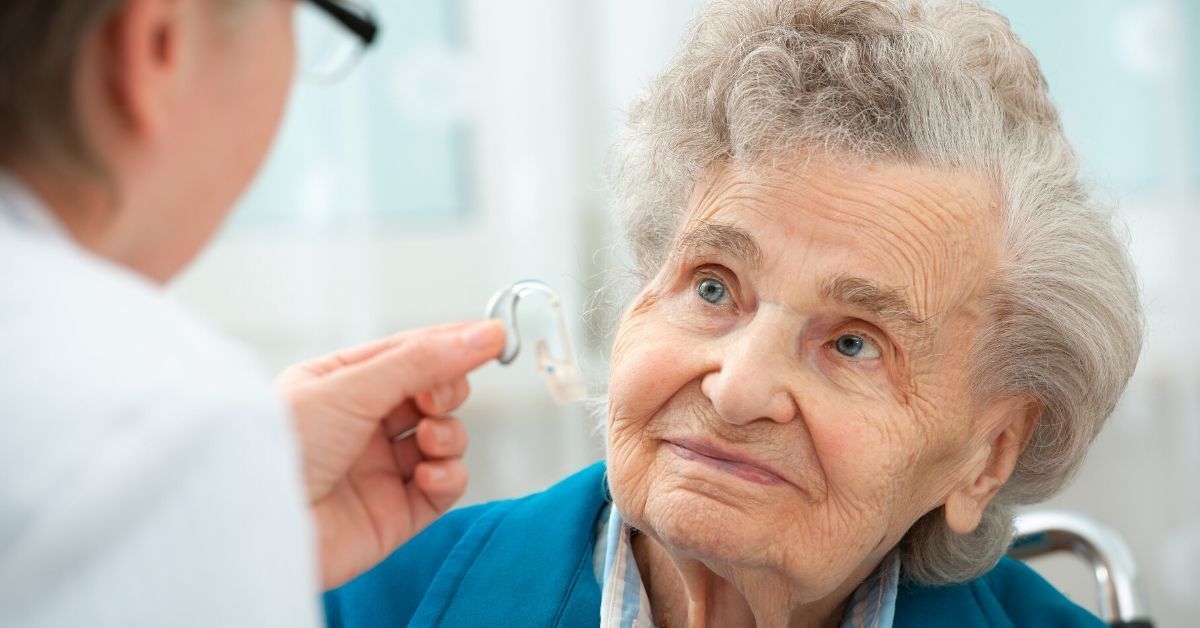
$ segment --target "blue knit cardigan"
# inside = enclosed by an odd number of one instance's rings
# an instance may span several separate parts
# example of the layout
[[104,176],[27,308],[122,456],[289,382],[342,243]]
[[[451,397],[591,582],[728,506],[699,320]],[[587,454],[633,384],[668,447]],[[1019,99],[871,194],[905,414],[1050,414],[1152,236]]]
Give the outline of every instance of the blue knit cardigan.
[[[494,502],[450,512],[369,572],[324,596],[329,628],[391,628],[401,626],[598,626],[601,595],[593,570],[594,525],[606,498],[603,463],[596,463],[543,492],[520,499]],[[1024,564],[1005,558],[989,573],[969,583],[937,588],[904,583],[898,592],[895,627],[1048,627],[1105,626],[1098,618],[1071,602]]]

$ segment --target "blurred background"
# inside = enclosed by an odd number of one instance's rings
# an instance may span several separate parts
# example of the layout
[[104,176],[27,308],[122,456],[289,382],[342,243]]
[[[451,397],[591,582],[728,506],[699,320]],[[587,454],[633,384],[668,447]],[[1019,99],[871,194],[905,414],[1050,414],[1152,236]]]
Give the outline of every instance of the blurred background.
[[[583,323],[591,294],[613,279],[615,234],[608,217],[602,175],[606,152],[628,102],[673,53],[700,0],[506,0],[411,0],[378,3],[383,39],[338,83],[301,80],[267,166],[215,243],[172,288],[174,295],[227,332],[254,346],[272,369],[405,328],[480,316],[492,292],[521,278],[542,278],[561,292],[594,391],[604,387],[606,344],[597,327]],[[1152,610],[1160,626],[1193,625],[1200,614],[1200,386],[1200,327],[1193,321],[1200,305],[1200,191],[1200,8],[1189,0],[999,0],[994,3],[1039,57],[1072,139],[1101,191],[1119,204],[1141,277],[1149,325],[1147,348],[1130,388],[1075,483],[1051,505],[1085,511],[1113,525],[1129,539],[1146,572]],[[528,351],[509,368],[489,365],[473,376],[474,395],[459,414],[470,431],[472,483],[464,503],[521,495],[541,488],[603,456],[596,420],[586,408],[554,406]],[[1092,578],[1082,563],[1064,557],[1034,563],[1080,604],[1096,609]]]

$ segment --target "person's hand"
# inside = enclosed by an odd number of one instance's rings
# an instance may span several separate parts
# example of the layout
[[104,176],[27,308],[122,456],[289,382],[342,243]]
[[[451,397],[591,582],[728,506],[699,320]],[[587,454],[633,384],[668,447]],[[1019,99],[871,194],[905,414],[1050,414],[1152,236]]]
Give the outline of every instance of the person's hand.
[[[471,324],[462,323],[405,332],[377,342],[289,368],[276,380],[292,409],[300,439],[306,485],[319,535],[323,586],[333,588],[369,569],[451,507],[464,493],[468,473],[461,459],[466,447],[466,432],[457,419],[442,416],[458,407],[470,393],[465,374],[498,355],[504,344],[504,327],[495,321]],[[415,436],[392,442],[392,437],[417,425]]]

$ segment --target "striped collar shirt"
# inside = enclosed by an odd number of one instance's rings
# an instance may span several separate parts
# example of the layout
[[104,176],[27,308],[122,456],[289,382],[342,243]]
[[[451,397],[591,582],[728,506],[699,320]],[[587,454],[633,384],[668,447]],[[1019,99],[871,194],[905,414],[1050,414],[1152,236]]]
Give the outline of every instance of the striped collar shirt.
[[[610,502],[598,518],[593,563],[597,579],[601,587],[601,628],[654,628],[648,597],[633,554],[631,528],[625,524],[616,508]],[[900,560],[893,551],[882,561],[880,566],[853,592],[840,628],[892,628],[899,581]]]

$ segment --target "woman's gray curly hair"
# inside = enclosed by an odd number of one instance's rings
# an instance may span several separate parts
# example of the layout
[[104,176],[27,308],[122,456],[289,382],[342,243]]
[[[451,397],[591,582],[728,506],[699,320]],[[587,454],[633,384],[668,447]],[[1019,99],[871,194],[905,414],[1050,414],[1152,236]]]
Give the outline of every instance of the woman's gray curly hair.
[[972,374],[976,396],[1029,394],[1045,407],[1011,479],[987,508],[981,525],[969,536],[949,531],[939,507],[917,522],[900,545],[906,577],[932,585],[965,581],[991,569],[1011,541],[1013,506],[1045,500],[1069,480],[1124,389],[1141,349],[1142,325],[1135,277],[1108,207],[1095,201],[1081,180],[1077,158],[1068,142],[1037,62],[1000,14],[972,2],[935,3],[918,0],[715,0],[699,15],[681,50],[635,105],[613,155],[612,183],[639,277],[644,281],[658,273],[679,225],[690,190],[705,170],[720,162],[752,165],[816,150],[868,160],[923,164],[984,174],[999,190],[1003,214],[1002,259],[987,300],[991,320],[973,350],[980,357]]

